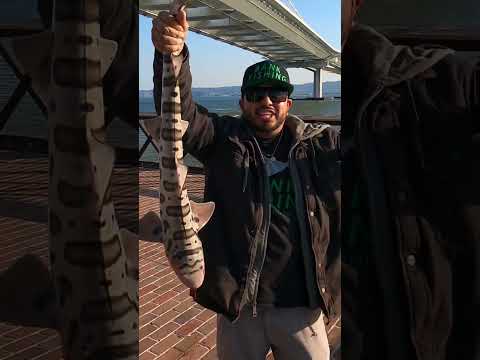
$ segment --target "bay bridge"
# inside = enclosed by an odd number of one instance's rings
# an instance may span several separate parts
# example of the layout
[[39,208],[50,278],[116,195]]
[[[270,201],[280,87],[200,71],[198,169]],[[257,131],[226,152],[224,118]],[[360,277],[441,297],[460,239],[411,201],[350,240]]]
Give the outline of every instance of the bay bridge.
[[[341,59],[340,52],[330,45],[297,14],[280,1],[276,0],[250,0],[246,1],[230,0],[193,0],[188,3],[187,16],[191,31],[208,37],[252,52],[280,63],[287,68],[303,68],[313,72],[313,96],[317,98],[322,97],[322,72],[327,71],[337,74],[341,74]],[[155,17],[159,11],[168,11],[170,0],[140,0],[140,13],[149,17]]]

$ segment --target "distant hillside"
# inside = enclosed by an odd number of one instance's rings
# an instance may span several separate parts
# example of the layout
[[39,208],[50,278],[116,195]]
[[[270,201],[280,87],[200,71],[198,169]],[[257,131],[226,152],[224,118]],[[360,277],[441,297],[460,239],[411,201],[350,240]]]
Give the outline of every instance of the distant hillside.
[[[214,88],[212,87],[192,88],[192,94],[195,97],[217,97],[240,96],[240,86],[230,86],[226,87],[218,87]],[[332,82],[323,82],[323,96],[326,97],[341,96],[341,81],[336,81]],[[294,91],[292,97],[300,98],[313,96],[313,83],[308,83],[304,84],[298,84],[294,85]],[[139,94],[140,98],[149,98],[153,97],[153,90],[140,90]]]
[[[323,82],[323,97],[341,96],[341,81],[336,81],[332,82]],[[293,97],[309,97],[313,96],[313,83],[308,83],[304,84],[294,85]]]

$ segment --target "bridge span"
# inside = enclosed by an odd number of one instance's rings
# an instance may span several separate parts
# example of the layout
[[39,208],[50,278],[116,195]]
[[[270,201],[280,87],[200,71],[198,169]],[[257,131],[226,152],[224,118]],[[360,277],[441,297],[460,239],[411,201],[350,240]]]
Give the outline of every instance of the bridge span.
[[[303,68],[314,72],[314,97],[322,97],[322,72],[327,71],[341,75],[341,63],[340,52],[331,46],[302,19],[279,0],[191,0],[186,11],[191,31],[258,54],[264,57],[280,63],[288,68]],[[140,13],[149,17],[154,17],[161,11],[168,11],[170,0],[139,0]]]

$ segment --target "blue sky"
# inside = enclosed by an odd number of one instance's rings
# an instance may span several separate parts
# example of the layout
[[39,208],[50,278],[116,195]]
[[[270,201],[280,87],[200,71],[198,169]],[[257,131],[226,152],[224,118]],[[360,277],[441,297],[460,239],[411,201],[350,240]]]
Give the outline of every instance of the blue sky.
[[[197,34],[193,32],[189,32],[187,40],[191,56],[190,62],[193,82],[194,87],[234,86],[241,84],[244,70],[250,65],[263,59],[258,55],[235,47]],[[328,43],[336,49],[340,49],[340,12],[340,0],[291,0],[307,24],[311,27]],[[154,49],[150,38],[151,24],[151,19],[140,15],[139,28],[139,64],[140,68],[139,85],[142,90],[153,88],[152,78],[153,74],[152,66]],[[294,84],[313,82],[313,72],[303,69],[287,69]],[[324,81],[339,80],[339,76],[325,72]],[[288,0],[283,1],[288,4]]]

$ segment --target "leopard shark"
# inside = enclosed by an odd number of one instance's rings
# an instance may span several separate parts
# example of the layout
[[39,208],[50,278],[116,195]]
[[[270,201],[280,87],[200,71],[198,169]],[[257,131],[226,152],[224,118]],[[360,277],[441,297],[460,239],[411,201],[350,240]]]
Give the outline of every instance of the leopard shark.
[[[163,54],[163,63],[161,115],[144,121],[144,126],[158,149],[159,177],[159,215],[151,211],[141,219],[139,225],[141,238],[148,241],[163,242],[166,254],[170,264],[180,281],[191,289],[199,288],[203,282],[205,273],[205,267],[202,243],[198,236],[198,232],[205,226],[213,214],[216,205],[212,202],[198,203],[190,200],[187,192],[186,181],[188,168],[183,161],[183,146],[182,139],[189,125],[181,116],[181,106],[180,89],[178,81],[180,66],[174,62],[173,57],[179,54]],[[174,16],[188,1],[175,1],[171,4],[170,13]]]
[[[64,359],[106,358],[111,359],[138,359],[138,266],[129,261],[124,244],[124,235],[117,222],[112,196],[112,176],[116,151],[107,143],[103,96],[102,79],[116,55],[117,43],[101,37],[99,0],[56,0],[54,4],[54,19],[52,30],[28,37],[15,39],[8,45],[24,72],[31,77],[33,87],[48,109],[49,149],[49,257],[56,309],[55,325],[62,337]],[[42,64],[39,54],[49,52]]]

